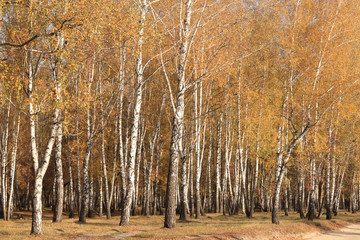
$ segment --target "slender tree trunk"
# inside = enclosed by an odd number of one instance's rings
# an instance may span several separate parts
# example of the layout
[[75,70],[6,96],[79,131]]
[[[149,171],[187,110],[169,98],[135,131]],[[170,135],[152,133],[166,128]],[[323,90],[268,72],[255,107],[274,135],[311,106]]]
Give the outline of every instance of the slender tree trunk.
[[[331,157],[331,153],[329,150],[328,155],[326,158],[326,181],[325,185],[326,203],[325,207],[326,209],[326,219],[331,220],[332,218],[332,208],[331,204],[330,185],[330,181],[331,163],[330,161]],[[329,145],[331,142],[332,130],[330,125],[329,132]]]
[[69,218],[74,218],[75,198],[74,193],[74,184],[73,180],[72,165],[72,153],[69,149],[69,162],[68,166],[69,174]]
[[356,213],[356,204],[357,206],[356,202],[355,187],[356,176],[356,172],[354,170],[351,182],[350,199],[349,198],[350,202],[350,208],[352,214]]
[[158,143],[158,139],[160,134],[161,120],[162,110],[165,103],[165,95],[164,93],[162,100],[161,106],[159,112],[159,116],[156,128],[153,137],[152,141],[150,141],[150,157],[148,169],[147,178],[145,187],[146,191],[144,202],[145,207],[144,214],[146,216],[150,215],[150,210],[151,190],[151,180],[153,164],[154,155],[154,151],[156,142]]
[[23,199],[19,198],[19,190],[18,183],[17,172],[15,168],[15,181],[14,179],[15,183],[14,182],[15,186],[15,189],[14,204],[12,212],[11,218],[13,218],[13,211],[16,209],[20,211],[22,211],[22,205],[21,200]]
[[[142,170],[143,174],[143,182],[142,195],[140,199],[142,209],[141,210],[141,215],[145,215],[145,207],[147,199],[147,185],[148,185],[147,181],[148,165],[147,159],[144,154],[143,161],[143,166]],[[136,191],[134,192],[138,193],[141,192],[137,189],[138,187],[139,181],[136,181]],[[145,146],[143,146],[143,153],[146,153],[145,152]],[[137,196],[136,194],[136,198],[137,200]]]
[[143,160],[143,171],[145,174],[147,166],[146,157],[144,157],[142,158],[142,153],[145,153],[144,148],[143,142],[145,135],[145,126],[143,121],[143,126],[141,131],[140,134],[140,141],[138,142],[137,149],[136,166],[135,171],[134,192],[132,207],[133,210],[132,213],[133,216],[137,215],[138,198],[139,194],[139,181],[140,173],[141,159],[144,159]]
[[[279,224],[279,201],[281,186],[281,182],[279,181],[282,181],[280,170],[278,169],[279,170],[275,170],[278,172],[275,178],[276,179],[274,192],[273,199],[272,219],[272,223],[277,224]],[[277,168],[279,168],[278,166]]]
[[[31,234],[36,235],[42,235],[42,197],[43,179],[49,164],[50,159],[52,150],[54,145],[59,123],[61,121],[59,118],[60,110],[56,107],[51,126],[50,134],[44,154],[42,161],[40,162],[37,143],[36,130],[36,117],[37,115],[36,108],[33,97],[34,81],[35,76],[32,61],[32,52],[29,52],[28,59],[29,82],[28,87],[29,106],[30,128],[31,153],[32,155],[35,178],[34,192],[33,197],[33,204],[32,223]],[[57,100],[60,94],[60,88],[58,86],[56,90]]]
[[185,18],[182,26],[183,38],[180,44],[178,72],[178,88],[176,98],[176,105],[174,111],[174,116],[172,128],[172,133],[170,145],[170,153],[169,168],[167,180],[166,203],[166,207],[164,227],[169,228],[174,228],[176,225],[176,187],[178,179],[178,169],[179,153],[183,155],[182,142],[184,127],[184,119],[185,101],[184,97],[185,91],[185,85],[186,77],[185,79],[187,57],[188,53],[190,32],[191,9],[193,4],[192,0],[187,0],[185,10]]
[[31,136],[32,154],[34,162],[35,182],[33,198],[33,208],[32,223],[32,227],[31,234],[38,235],[42,235],[42,196],[43,178],[47,169],[49,162],[53,145],[55,141],[56,129],[58,118],[58,111],[55,111],[55,114],[49,139],[45,153],[43,161],[39,163],[36,141],[35,131],[34,108],[31,102],[30,107],[30,128]]
[[31,234],[38,235],[42,235],[42,198],[41,200],[42,194],[42,180],[41,176],[35,178],[35,185],[33,201],[33,206],[32,221],[32,225]]
[[253,216],[253,214],[255,206],[255,195],[258,179],[259,160],[259,156],[257,154],[255,165],[255,169],[253,173],[254,174],[252,177],[250,193],[249,202],[249,216],[247,217],[252,218]]
[[304,179],[303,166],[301,166],[300,173],[299,189],[298,200],[298,210],[300,214],[300,218],[304,218],[304,214],[303,210],[304,200],[303,195],[304,197]]
[[[78,215],[80,215],[81,207],[81,201],[82,203],[81,196],[81,175],[80,162],[79,137],[79,108],[77,103],[76,105],[76,120],[75,124],[76,144],[76,154],[77,166],[76,164],[77,170],[77,199]],[[76,78],[76,86],[75,88],[76,92],[76,96],[77,102],[79,97],[78,94],[78,78]]]
[[[256,142],[256,154],[255,169],[253,178],[251,191],[250,196],[250,217],[253,217],[253,214],[255,206],[255,194],[257,186],[259,171],[259,166],[260,138],[260,129],[262,121],[262,106],[263,98],[261,98],[260,108],[259,113],[259,117],[257,129]],[[265,69],[264,72],[263,82],[262,93],[264,89],[265,77]],[[285,196],[286,200],[286,212],[287,210],[287,195]],[[285,183],[287,183],[286,182],[286,178],[285,179]],[[285,184],[285,189],[287,185]]]
[[345,161],[345,165],[343,169],[341,174],[338,175],[340,175],[339,180],[338,186],[335,197],[334,204],[334,215],[337,216],[338,211],[341,199],[341,193],[343,182],[344,177],[347,167],[351,150],[351,145],[350,143],[349,149],[347,153]]
[[260,190],[260,201],[261,211],[265,211],[265,172],[263,162],[261,165],[261,173]]
[[187,208],[188,195],[187,176],[187,161],[186,161],[188,153],[187,155],[186,139],[187,141],[186,131],[184,131],[183,139],[184,153],[182,157],[181,158],[181,174],[180,193],[180,220],[185,221],[186,221],[186,214],[188,209]]
[[[94,53],[91,65],[91,73],[89,77],[88,89],[87,91],[88,97],[87,102],[88,104],[86,114],[86,131],[87,135],[85,155],[83,162],[83,183],[81,200],[81,204],[79,216],[79,223],[86,223],[86,218],[89,211],[89,203],[91,203],[89,193],[90,188],[89,167],[89,163],[92,153],[94,132],[94,128],[92,130],[90,101],[91,99],[91,89],[94,78],[95,66],[96,55]],[[79,184],[79,179],[78,182]],[[91,208],[90,211],[91,213]]]
[[[103,194],[103,179],[101,175],[100,175],[98,179],[99,189],[99,217],[102,217],[103,215],[103,201],[104,203]],[[103,167],[101,165],[101,171]]]
[[162,145],[163,144],[159,144],[159,141],[160,135],[157,139],[157,148],[156,163],[155,172],[154,189],[154,200],[153,213],[151,214],[155,215],[157,211],[157,207],[159,207],[161,211],[162,210],[162,206],[158,204],[157,205],[158,199],[158,182],[158,178],[159,160],[161,155]]
[[228,188],[227,184],[229,171],[228,172],[230,161],[230,155],[231,157],[230,148],[231,137],[230,122],[228,121],[227,108],[225,111],[225,157],[224,155],[225,160],[224,167],[223,166],[222,193],[222,201],[223,207],[222,206],[223,214],[224,215],[225,215],[227,210],[228,210],[227,206],[228,198]]
[[213,146],[213,142],[211,129],[211,125],[210,124],[209,131],[209,136],[210,140],[208,154],[208,160],[207,165],[208,163],[208,212],[212,212],[212,186],[211,188],[212,183],[211,178],[212,180],[211,171],[212,156]]
[[114,147],[113,156],[113,161],[112,174],[110,190],[110,197],[109,201],[110,209],[111,213],[112,211],[113,213],[115,209],[111,207],[113,206],[117,206],[112,204],[115,202],[116,203],[117,201],[115,196],[114,196],[116,191],[115,187],[116,171],[117,160],[118,146],[119,145],[118,142],[118,120],[116,120],[115,129]]
[[312,157],[310,160],[310,182],[309,201],[309,210],[307,216],[308,214],[308,220],[313,221],[313,220],[315,217],[316,205],[316,201],[315,197],[316,193],[315,184],[316,186],[315,178],[316,164],[314,159]]
[[218,123],[217,132],[217,147],[216,166],[216,194],[215,199],[216,213],[219,213],[220,211],[220,196],[221,188],[220,184],[221,174],[221,147],[222,139],[221,141],[222,123],[222,117],[220,117],[220,119]]
[[63,209],[64,193],[63,174],[61,154],[62,148],[62,123],[60,122],[57,127],[57,132],[55,140],[55,170],[56,186],[55,209],[53,218],[53,222],[62,222],[62,213]]
[[29,197],[30,193],[30,166],[31,158],[29,158],[28,161],[27,173],[26,182],[26,189],[25,204],[26,206],[25,207],[27,210],[28,212],[30,209],[30,201]]
[[122,48],[121,46],[121,57],[119,75],[120,81],[119,85],[120,85],[119,103],[118,110],[118,120],[117,118],[118,124],[118,129],[117,134],[118,132],[119,150],[119,159],[120,175],[121,187],[122,185],[121,194],[120,200],[121,202],[121,210],[123,207],[123,205],[125,198],[127,186],[126,179],[126,161],[127,155],[125,154],[124,156],[124,150],[122,134],[122,126],[123,106],[124,84],[125,67],[126,55],[126,49],[124,45]]
[[[190,216],[193,217],[194,213],[194,159],[193,146],[190,150],[189,157],[190,157],[189,162],[189,184],[188,182],[189,190],[190,194],[189,199]],[[194,135],[192,131],[192,139],[194,139]]]
[[[54,55],[51,57],[52,62],[50,65],[51,77],[53,81],[55,86],[56,100],[56,105],[57,103],[56,110],[58,115],[56,119],[55,146],[55,169],[56,189],[55,206],[54,211],[53,222],[61,222],[62,218],[64,198],[63,168],[62,167],[62,140],[63,134],[62,113],[59,107],[60,103],[62,102],[61,97],[61,93],[62,83],[58,77],[59,57]],[[58,45],[61,49],[63,46],[64,38],[61,33],[57,36],[58,38]]]
[[[100,100],[101,120],[102,137],[101,142],[101,160],[103,173],[105,189],[105,197],[106,217],[107,219],[111,219],[111,211],[110,206],[111,208],[110,201],[110,197],[107,173],[106,159],[105,152],[105,133],[104,116],[104,112],[102,100],[102,96],[101,67],[101,61],[99,64],[99,86]],[[101,200],[100,206],[102,207],[102,202]]]
[[[135,192],[133,208],[133,215],[135,215],[138,213],[136,212],[139,201],[139,199],[143,207],[144,206],[143,204],[146,191],[145,187],[146,183],[146,175],[148,166],[146,154],[144,141],[146,133],[146,128],[145,123],[146,122],[142,121],[142,126],[140,134],[140,142],[138,143],[137,156],[136,160],[138,168],[136,168],[135,187]],[[143,193],[141,196],[140,193],[139,186],[140,182],[139,177],[140,179],[140,170],[141,160],[143,160],[143,189]],[[140,199],[139,197],[140,194]]]
[[288,201],[288,208],[290,212],[292,208],[293,210],[293,200],[291,186],[291,182],[289,178],[288,189],[288,196],[289,194]]
[[11,110],[11,106],[10,104],[11,100],[9,100],[7,110],[5,124],[5,129],[2,137],[3,137],[2,141],[3,147],[1,153],[1,202],[2,209],[1,207],[2,214],[1,214],[4,220],[8,219],[7,218],[7,211],[6,213],[7,207],[7,192],[6,187],[7,189],[6,173],[6,169],[8,158],[8,148],[9,128],[10,114]]
[[127,172],[128,164],[129,146],[130,137],[129,132],[131,127],[130,123],[131,117],[131,109],[133,109],[133,105],[132,100],[130,103],[129,101],[127,112],[127,120],[125,136],[125,140],[124,159],[124,167],[125,185],[125,192],[123,192],[122,201],[122,209],[123,209],[125,201],[127,189],[128,188],[127,177],[128,179]]
[[288,216],[289,207],[288,196],[287,181],[287,167],[286,167],[285,171],[284,186],[285,184],[284,188],[284,192],[285,208],[285,216]]
[[[90,170],[89,177],[89,200],[88,211],[87,215],[89,218],[93,218],[94,204],[94,180],[92,172]],[[91,156],[91,165],[93,165],[93,160],[92,153]]]
[[79,217],[79,222],[82,223],[86,223],[86,216],[88,212],[89,200],[89,162],[91,154],[91,151],[93,143],[92,142],[90,116],[90,110],[88,110],[87,113],[87,139],[85,156],[83,162],[83,185],[82,190],[81,205]]
[[15,120],[14,123],[14,129],[16,125],[16,131],[15,129],[14,132],[14,145],[12,151],[11,158],[10,177],[10,187],[9,192],[10,190],[9,196],[7,214],[7,220],[8,220],[12,219],[13,215],[14,205],[14,188],[16,168],[16,161],[17,153],[18,139],[20,127],[20,112],[19,110],[17,119],[17,123],[15,125]]
[[[284,122],[279,125],[278,135],[277,142],[277,149],[275,167],[275,187],[273,195],[272,224],[279,224],[279,204],[280,192],[283,178],[287,163],[291,156],[291,154],[296,145],[298,141],[302,140],[311,127],[308,122],[306,126],[303,126],[300,133],[296,135],[295,134],[289,142],[288,137],[288,133],[284,133]],[[283,105],[282,113],[285,117],[285,111],[287,115],[288,114],[286,110],[287,106],[288,97],[287,95]],[[290,89],[291,91],[291,84]]]
[[195,205],[196,209],[195,218],[198,219],[200,218],[201,201],[200,182],[201,175],[202,159],[200,147],[201,139],[201,128],[202,100],[202,84],[200,84],[200,86],[199,111],[198,108],[198,85],[196,81],[194,89],[194,101],[195,123],[195,157],[196,161],[195,172]]
[[286,154],[284,159],[283,160],[282,145],[281,141],[282,131],[282,127],[279,127],[278,143],[278,147],[276,163],[275,170],[275,187],[273,197],[272,221],[273,224],[279,224],[279,210],[280,194],[282,181],[287,163],[289,159],[296,142],[292,141],[287,148],[285,154]]
[[136,97],[133,114],[133,121],[131,129],[130,145],[130,149],[128,159],[128,179],[127,183],[128,185],[124,204],[121,216],[120,225],[129,225],[130,212],[134,191],[134,171],[137,146],[138,130],[139,122],[140,118],[140,114],[142,99],[142,94],[143,74],[144,68],[142,62],[142,52],[143,40],[144,26],[147,8],[148,3],[147,0],[143,0],[142,5],[140,9],[141,12],[140,21],[139,39],[137,44],[138,46],[138,54],[136,71],[137,75],[136,92]]

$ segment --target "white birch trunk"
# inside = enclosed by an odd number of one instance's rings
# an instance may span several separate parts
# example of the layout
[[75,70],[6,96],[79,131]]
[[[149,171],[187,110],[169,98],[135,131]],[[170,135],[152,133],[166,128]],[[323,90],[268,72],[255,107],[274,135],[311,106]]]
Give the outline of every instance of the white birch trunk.
[[16,166],[17,149],[18,143],[18,139],[20,128],[20,112],[19,110],[18,114],[16,126],[16,130],[14,130],[14,145],[12,151],[11,158],[10,177],[10,184],[8,205],[7,214],[7,220],[8,220],[12,219],[13,215],[14,205],[13,206],[14,200],[14,189]]
[[69,161],[68,165],[69,175],[69,218],[74,218],[75,199],[74,192],[74,186],[72,168],[72,153],[69,149]]
[[126,195],[124,204],[121,216],[120,225],[129,225],[130,212],[134,191],[134,169],[136,154],[137,147],[138,129],[139,123],[142,98],[143,73],[144,69],[142,61],[142,50],[143,42],[144,26],[147,8],[148,0],[143,0],[140,9],[140,24],[139,37],[137,45],[138,49],[138,54],[136,71],[137,75],[136,90],[136,98],[133,113],[133,121],[131,129],[130,145],[130,149],[128,159],[128,178]]
[[221,175],[221,146],[222,142],[221,138],[222,130],[222,115],[218,123],[217,136],[217,147],[216,166],[216,194],[215,199],[216,213],[219,213],[220,211],[220,197],[221,187],[220,183]]
[[53,222],[61,222],[62,220],[63,205],[64,199],[64,191],[63,174],[61,154],[62,148],[62,124],[63,123],[59,122],[57,127],[57,131],[55,141],[55,168],[56,188],[55,209],[54,213]]
[[7,183],[6,178],[6,169],[8,158],[8,148],[9,128],[10,114],[11,110],[11,106],[10,104],[11,100],[9,100],[7,110],[5,124],[5,129],[2,138],[2,143],[3,147],[1,153],[1,200],[3,219],[6,220],[7,218],[7,211],[6,213],[7,207],[7,192],[6,188]]
[[118,129],[119,153],[120,178],[122,188],[121,195],[121,205],[123,205],[126,193],[126,163],[125,165],[127,155],[124,155],[124,147],[122,135],[122,127],[123,105],[124,85],[125,69],[126,53],[126,49],[124,45],[120,50],[121,50],[121,56],[119,74],[120,87],[119,88],[120,94],[119,92],[118,120],[117,118],[118,124]]
[[[82,223],[86,223],[86,217],[88,213],[89,209],[89,162],[91,157],[93,145],[93,134],[91,122],[91,115],[90,111],[91,111],[90,107],[91,106],[87,106],[86,119],[86,129],[87,135],[85,155],[83,162],[83,184],[81,200],[81,204],[79,218],[79,222]],[[90,105],[91,92],[91,88],[93,81],[94,77],[95,65],[95,59],[96,55],[94,54],[92,62],[91,74],[90,74],[88,86],[88,100],[87,98],[88,105]]]
[[[28,56],[28,62],[29,80],[28,87],[30,127],[31,155],[32,153],[33,164],[35,177],[35,181],[33,197],[33,204],[32,225],[31,234],[36,235],[42,235],[42,197],[43,179],[45,174],[48,167],[58,128],[60,110],[56,107],[50,130],[50,135],[46,147],[43,158],[40,162],[37,143],[36,128],[36,115],[37,117],[36,106],[33,97],[34,82],[35,74],[33,70],[32,57],[32,52],[30,52]],[[56,88],[56,95],[61,94],[58,90],[60,89]]]
[[[79,108],[77,103],[76,108],[76,120],[75,124],[76,144],[76,153],[77,179],[77,199],[78,215],[80,215],[81,203],[82,202],[81,197],[81,177],[80,162],[79,137]],[[79,98],[78,93],[78,83],[79,81],[77,77],[76,79],[76,85],[75,89],[76,93],[76,96],[77,102]]]
[[166,203],[166,207],[164,227],[169,228],[174,228],[176,225],[176,187],[178,179],[178,170],[179,154],[183,154],[182,149],[182,141],[184,129],[183,125],[185,105],[184,97],[185,91],[185,81],[186,65],[189,48],[190,24],[192,10],[191,9],[193,4],[192,0],[186,0],[185,16],[182,28],[182,32],[183,34],[180,46],[178,72],[178,88],[176,98],[176,105],[174,111],[174,116],[172,128],[172,135],[170,145],[170,153],[169,168],[167,180]]
[[[105,133],[104,116],[104,112],[102,100],[102,89],[101,68],[101,61],[99,64],[99,87],[100,101],[101,121],[101,127],[102,131],[101,136],[101,161],[103,173],[105,189],[105,197],[106,217],[107,219],[111,219],[111,211],[109,187],[107,173],[106,159],[105,150]],[[100,205],[102,208],[102,201]]]
[[209,127],[209,136],[210,140],[208,154],[208,162],[207,160],[208,170],[207,168],[208,172],[208,212],[212,212],[212,183],[211,178],[212,180],[211,172],[212,174],[211,167],[212,160],[213,142],[211,128],[211,124]]

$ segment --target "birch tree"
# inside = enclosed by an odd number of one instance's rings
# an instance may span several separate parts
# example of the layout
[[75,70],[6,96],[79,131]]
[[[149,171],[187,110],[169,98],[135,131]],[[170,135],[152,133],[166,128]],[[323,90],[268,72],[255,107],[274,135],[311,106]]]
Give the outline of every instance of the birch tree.
[[167,180],[166,205],[164,227],[169,228],[174,228],[176,225],[176,186],[178,179],[178,167],[179,155],[183,154],[182,144],[182,140],[184,132],[184,128],[183,123],[184,119],[185,101],[184,97],[185,92],[186,70],[187,59],[189,51],[190,33],[190,28],[192,12],[192,7],[193,3],[192,0],[187,0],[185,4],[185,11],[184,22],[181,29],[181,40],[179,50],[178,79],[178,88],[176,96],[176,104],[174,110],[174,117],[172,127],[172,133],[170,147],[170,155],[168,176]]
[[127,184],[126,195],[121,217],[120,225],[129,225],[130,212],[134,191],[134,171],[136,152],[137,148],[138,128],[139,124],[140,114],[142,99],[142,95],[143,75],[144,71],[142,50],[143,44],[144,27],[146,16],[147,7],[148,3],[147,0],[143,0],[139,5],[140,11],[139,30],[137,44],[137,61],[136,72],[137,76],[136,85],[136,96],[133,113],[133,120],[131,130],[130,145],[130,149],[128,159],[128,165]]

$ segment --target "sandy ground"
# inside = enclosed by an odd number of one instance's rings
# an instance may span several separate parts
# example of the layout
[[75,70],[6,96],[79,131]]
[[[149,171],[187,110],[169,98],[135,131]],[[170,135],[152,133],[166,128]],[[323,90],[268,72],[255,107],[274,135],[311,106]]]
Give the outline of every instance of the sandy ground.
[[356,223],[358,224],[353,224],[338,230],[324,232],[320,232],[314,233],[304,236],[304,239],[309,240],[356,240],[360,240],[360,223]]

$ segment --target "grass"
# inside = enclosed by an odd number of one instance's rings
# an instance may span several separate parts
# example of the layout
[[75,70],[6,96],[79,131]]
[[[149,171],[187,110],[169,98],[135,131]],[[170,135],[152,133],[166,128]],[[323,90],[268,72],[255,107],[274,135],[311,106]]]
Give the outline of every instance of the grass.
[[322,230],[332,230],[340,228],[359,220],[360,214],[353,214],[341,211],[337,217],[330,221],[323,219],[316,219],[312,222],[299,218],[299,214],[292,212],[286,217],[281,214],[280,221],[280,225],[271,224],[271,213],[255,213],[253,218],[249,219],[241,214],[237,216],[224,216],[221,214],[208,214],[200,219],[188,218],[186,222],[182,222],[178,221],[176,229],[167,229],[163,228],[163,224],[164,216],[152,216],[148,217],[138,216],[131,217],[129,226],[119,226],[119,215],[115,215],[110,221],[103,217],[88,218],[86,224],[78,224],[77,218],[71,219],[64,215],[63,223],[52,223],[52,214],[49,210],[45,210],[43,220],[44,236],[30,236],[31,222],[31,213],[27,212],[20,212],[24,215],[24,219],[18,219],[10,221],[2,221],[0,225],[0,239],[39,239],[43,240],[52,239],[72,239],[87,236],[93,239],[102,239],[104,236],[118,238],[125,235],[130,239],[144,239],[148,238],[159,239],[179,239],[187,237],[202,237],[208,239],[226,239],[234,236],[240,238],[248,238],[269,239],[275,238],[294,239],[301,239],[300,235],[304,233]]

